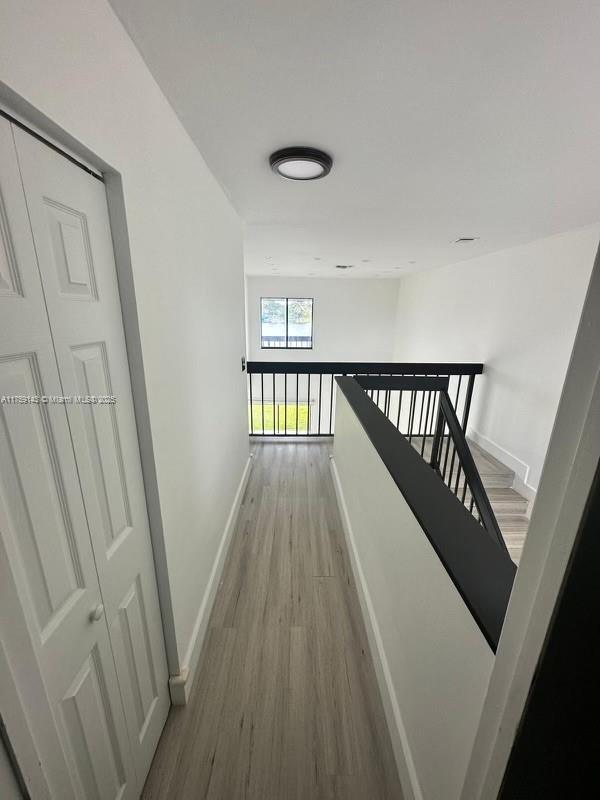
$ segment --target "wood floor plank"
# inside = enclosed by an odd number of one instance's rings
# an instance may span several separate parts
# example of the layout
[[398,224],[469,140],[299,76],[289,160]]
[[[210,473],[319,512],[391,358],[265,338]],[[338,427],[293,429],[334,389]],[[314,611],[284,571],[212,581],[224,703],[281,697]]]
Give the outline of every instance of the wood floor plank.
[[171,710],[142,796],[147,800],[238,800],[401,800],[402,795],[350,566],[329,468],[329,447],[322,443],[269,443],[256,446],[253,466],[214,605],[194,687],[187,707]]

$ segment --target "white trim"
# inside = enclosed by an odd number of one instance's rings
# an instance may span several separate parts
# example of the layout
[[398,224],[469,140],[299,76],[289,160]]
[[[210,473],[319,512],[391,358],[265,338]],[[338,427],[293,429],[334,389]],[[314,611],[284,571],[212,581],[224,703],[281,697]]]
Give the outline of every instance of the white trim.
[[528,500],[527,508],[525,514],[530,519],[534,502],[536,498],[537,492],[533,487],[523,481],[516,473],[514,478],[512,488]]
[[330,467],[351,563],[378,683],[397,767],[405,800],[423,800],[423,795],[412,756],[405,727],[402,718],[375,613],[366,581],[360,562],[343,490],[333,455],[330,455]]
[[516,491],[529,501],[526,514],[529,518],[538,490],[527,482],[530,472],[530,466],[500,445],[473,428],[468,430],[468,437],[472,439],[478,446],[495,458],[508,468],[514,472],[514,477],[512,487]]
[[253,457],[250,453],[237,489],[210,575],[201,605],[196,619],[180,673],[169,678],[169,688],[173,705],[185,705],[189,698],[190,690],[192,686],[217,589],[219,585],[228,549],[235,527],[239,510],[250,473]]
[[489,453],[495,458],[512,471],[526,484],[530,469],[529,465],[507,450],[475,429],[469,429],[468,436],[478,445]]
[[311,436],[290,434],[288,435],[251,435],[250,438],[251,443],[254,442],[288,443],[318,443],[329,442],[333,440],[333,434],[329,435],[309,435]]

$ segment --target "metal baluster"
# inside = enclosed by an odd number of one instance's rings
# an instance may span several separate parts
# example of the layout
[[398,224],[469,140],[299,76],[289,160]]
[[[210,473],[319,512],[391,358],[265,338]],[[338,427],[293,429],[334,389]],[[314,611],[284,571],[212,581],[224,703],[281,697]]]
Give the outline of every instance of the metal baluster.
[[311,409],[310,392],[310,388],[311,374],[309,371],[308,376],[307,397],[308,395],[307,404],[307,435],[310,435],[310,423]]
[[333,407],[334,385],[334,376],[332,373],[331,378],[331,387],[330,400],[329,423],[329,435],[332,435],[332,417]]
[[262,434],[265,435],[264,414],[264,375],[261,371],[261,404],[262,426]]
[[425,427],[421,449],[421,456],[423,456],[428,431],[429,423],[429,418],[431,399],[431,391],[428,391],[428,396],[426,414],[425,423]]
[[472,397],[475,376],[470,374],[468,383],[463,414],[462,426],[463,432],[467,433],[466,432],[468,419]]
[[446,449],[444,459],[444,465],[443,469],[442,478],[445,483],[447,465],[448,463],[448,459],[450,444],[451,436],[449,426],[448,427],[448,432],[446,444]]
[[467,488],[467,477],[465,472],[465,477],[462,495],[461,500],[462,503],[465,504],[465,500]]
[[[433,391],[433,403],[429,435],[433,436],[435,428],[435,420],[437,419],[436,414],[436,402],[439,406],[439,392]],[[436,374],[434,377],[438,378],[440,374]]]
[[457,477],[456,477],[454,493],[457,497],[458,495],[458,489],[460,477],[462,470],[462,463],[458,459],[457,466]]
[[400,419],[401,415],[402,397],[402,390],[400,390],[399,392],[398,407],[397,424],[397,428],[400,432]]
[[318,415],[318,433],[320,436],[321,430],[321,407],[322,385],[322,373],[319,373],[319,392]]
[[284,435],[287,436],[287,373],[284,373]]
[[433,438],[430,461],[431,466],[440,474],[441,449],[443,445],[443,437],[445,426],[445,420],[441,408],[438,403],[438,410],[436,422],[435,431]]
[[250,430],[251,436],[254,432],[253,419],[253,413],[252,390],[252,380],[253,376],[250,372],[248,376],[249,378],[250,396],[249,400],[250,412]]
[[421,435],[422,426],[423,410],[424,407],[425,391],[419,392],[421,398],[420,413],[419,417],[418,434],[422,439],[423,444],[423,438]]
[[408,441],[411,442],[412,440],[412,429],[414,416],[415,396],[415,391],[411,389],[411,398],[409,411],[408,432]]
[[277,434],[276,433],[276,417],[275,390],[275,386],[276,388],[275,379],[275,373],[273,373],[273,396],[272,400],[273,404],[273,435]]
[[454,466],[454,464],[456,456],[456,447],[453,441],[453,451],[451,460],[449,477],[448,482],[448,486],[450,489],[452,485],[452,481]]
[[459,375],[457,389],[454,406],[456,414],[458,414],[458,403],[461,385],[462,379],[462,375]]
[[299,375],[300,374],[296,373],[296,435],[298,435],[298,416],[299,410],[298,412],[299,406],[298,402],[299,380]]

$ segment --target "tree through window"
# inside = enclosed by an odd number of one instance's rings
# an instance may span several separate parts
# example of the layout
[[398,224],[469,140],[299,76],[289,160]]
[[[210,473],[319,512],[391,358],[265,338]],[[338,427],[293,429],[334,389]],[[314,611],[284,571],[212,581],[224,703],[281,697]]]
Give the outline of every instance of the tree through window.
[[282,348],[286,349],[305,348],[312,349],[313,331],[313,298],[261,298],[261,348]]

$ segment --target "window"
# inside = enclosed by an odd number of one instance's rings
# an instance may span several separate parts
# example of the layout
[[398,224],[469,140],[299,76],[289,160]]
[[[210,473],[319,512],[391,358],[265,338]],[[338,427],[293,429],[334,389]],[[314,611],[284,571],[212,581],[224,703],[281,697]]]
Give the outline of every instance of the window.
[[313,334],[313,298],[261,298],[261,348],[277,348],[290,349],[303,348],[308,349],[312,348]]

